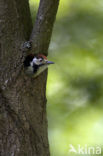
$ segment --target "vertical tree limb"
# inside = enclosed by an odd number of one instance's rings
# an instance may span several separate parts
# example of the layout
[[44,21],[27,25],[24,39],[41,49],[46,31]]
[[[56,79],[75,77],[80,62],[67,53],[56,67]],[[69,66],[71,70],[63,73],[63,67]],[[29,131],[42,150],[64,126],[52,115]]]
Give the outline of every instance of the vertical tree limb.
[[47,52],[49,45],[52,33],[53,25],[55,20],[58,7],[59,1],[60,0],[40,0],[40,3],[37,15],[35,24],[31,35],[31,39],[33,42],[33,49],[35,53],[45,53],[43,54],[47,55]]

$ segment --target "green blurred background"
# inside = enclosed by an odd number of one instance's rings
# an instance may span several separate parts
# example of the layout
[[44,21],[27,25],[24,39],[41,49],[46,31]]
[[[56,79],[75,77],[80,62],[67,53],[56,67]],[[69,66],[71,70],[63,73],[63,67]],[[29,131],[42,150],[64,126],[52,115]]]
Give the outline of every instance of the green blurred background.
[[[70,156],[74,154],[69,152],[69,145],[72,144],[76,149],[79,143],[83,148],[85,145],[90,146],[96,146],[103,147],[103,0],[61,0],[53,32],[52,39],[49,50],[49,60],[55,61],[55,65],[52,65],[49,69],[47,88],[47,92],[48,104],[47,104],[49,135],[50,148],[51,156]],[[30,4],[31,8],[32,18],[34,18],[37,11],[39,0],[30,0]]]

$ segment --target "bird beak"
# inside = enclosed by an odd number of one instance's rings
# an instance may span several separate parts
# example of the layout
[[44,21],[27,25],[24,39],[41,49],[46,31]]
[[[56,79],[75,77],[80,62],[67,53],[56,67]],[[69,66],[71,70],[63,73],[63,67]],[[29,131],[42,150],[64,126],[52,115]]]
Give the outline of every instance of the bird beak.
[[54,64],[54,62],[50,61],[45,62],[48,64]]

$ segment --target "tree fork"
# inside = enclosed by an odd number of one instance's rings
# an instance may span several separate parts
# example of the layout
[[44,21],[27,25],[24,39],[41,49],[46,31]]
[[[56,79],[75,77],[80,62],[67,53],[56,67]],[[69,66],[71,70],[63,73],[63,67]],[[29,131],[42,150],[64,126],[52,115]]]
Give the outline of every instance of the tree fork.
[[3,156],[50,156],[48,143],[47,130],[46,105],[46,94],[45,96],[46,89],[47,71],[43,72],[40,76],[35,79],[27,77],[22,70],[22,63],[26,54],[22,53],[21,46],[26,40],[31,39],[33,48],[29,52],[36,53],[42,53],[46,55],[48,50],[49,45],[52,32],[53,24],[54,23],[58,6],[59,0],[41,0],[40,3],[36,19],[36,21],[32,31],[32,24],[31,20],[29,7],[28,0],[0,0],[0,26],[1,24],[0,31],[0,155]]

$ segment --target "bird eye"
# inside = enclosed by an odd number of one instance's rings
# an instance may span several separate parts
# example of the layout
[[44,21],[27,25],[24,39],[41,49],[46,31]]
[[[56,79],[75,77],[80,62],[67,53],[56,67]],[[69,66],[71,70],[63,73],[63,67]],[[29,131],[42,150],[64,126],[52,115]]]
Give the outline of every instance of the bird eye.
[[39,59],[40,62],[42,62],[42,59]]

